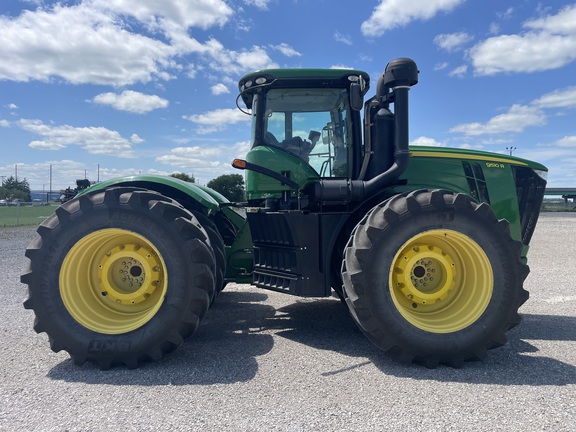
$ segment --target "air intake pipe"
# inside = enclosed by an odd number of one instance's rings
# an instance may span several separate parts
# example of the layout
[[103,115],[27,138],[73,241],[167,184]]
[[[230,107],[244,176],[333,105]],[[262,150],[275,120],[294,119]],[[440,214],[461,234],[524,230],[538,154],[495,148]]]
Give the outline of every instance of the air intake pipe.
[[384,172],[367,181],[359,180],[328,179],[321,181],[315,185],[314,192],[315,197],[325,202],[336,201],[358,201],[393,183],[404,171],[408,165],[409,155],[409,124],[408,93],[411,87],[418,83],[418,69],[416,63],[410,58],[398,58],[388,63],[383,74],[379,78],[376,90],[376,101],[381,109],[388,109],[390,103],[394,103],[394,155],[392,165]]

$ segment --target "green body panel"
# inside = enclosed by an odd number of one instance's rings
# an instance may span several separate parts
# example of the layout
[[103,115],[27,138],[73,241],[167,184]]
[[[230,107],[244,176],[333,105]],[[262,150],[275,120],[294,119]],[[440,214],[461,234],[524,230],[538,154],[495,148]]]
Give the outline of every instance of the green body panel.
[[469,160],[481,160],[490,163],[506,163],[521,166],[525,166],[536,170],[549,171],[545,166],[537,162],[525,159],[497,153],[475,150],[442,147],[426,146],[410,146],[410,151],[413,156],[438,158],[443,158]]
[[[491,153],[450,149],[439,149],[432,147],[419,147],[413,146],[411,150],[411,157],[408,167],[401,177],[407,181],[406,185],[394,188],[396,192],[401,192],[424,188],[438,188],[471,195],[469,184],[464,172],[462,162],[467,161],[473,165],[478,164],[482,169],[489,194],[491,206],[498,218],[507,219],[510,224],[511,233],[512,237],[519,240],[521,236],[518,201],[512,169],[512,165],[527,166],[525,161]],[[479,197],[472,197],[479,201]]]
[[228,203],[229,201],[228,199],[218,192],[217,191],[206,186],[194,183],[195,186],[201,190],[205,192],[213,198],[219,203]]
[[[163,193],[166,188],[174,189],[183,193],[199,203],[201,206],[213,211],[219,210],[221,204],[229,201],[218,193],[203,186],[181,180],[170,176],[146,175],[139,176],[134,176],[122,177],[109,180],[96,184],[87,189],[83,190],[79,195],[118,186],[129,186],[142,187]],[[172,195],[164,193],[167,197]],[[212,193],[207,193],[208,189]]]
[[232,245],[226,246],[227,264],[225,279],[227,281],[232,281],[238,283],[252,283],[253,259],[253,243],[249,224],[243,218],[242,226],[238,232]]
[[[277,148],[264,146],[257,146],[248,152],[246,160],[251,163],[262,166],[277,172],[282,173],[299,184],[301,189],[307,185],[319,179],[318,173],[311,167],[296,156]],[[279,198],[283,191],[293,191],[293,189],[268,176],[252,171],[246,171],[246,190],[248,200],[267,198]]]

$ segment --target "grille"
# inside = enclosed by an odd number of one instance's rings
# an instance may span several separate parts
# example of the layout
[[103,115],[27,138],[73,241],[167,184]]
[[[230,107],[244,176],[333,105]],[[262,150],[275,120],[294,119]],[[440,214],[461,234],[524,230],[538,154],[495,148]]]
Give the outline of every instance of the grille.
[[537,175],[532,169],[523,167],[513,167],[515,181],[519,207],[521,224],[522,241],[525,245],[529,244],[536,226],[542,203],[545,192],[546,181]]
[[471,164],[467,161],[463,161],[462,163],[464,171],[470,191],[471,196],[478,200],[480,202],[490,203],[490,200],[487,186],[482,168],[479,163],[475,163]]

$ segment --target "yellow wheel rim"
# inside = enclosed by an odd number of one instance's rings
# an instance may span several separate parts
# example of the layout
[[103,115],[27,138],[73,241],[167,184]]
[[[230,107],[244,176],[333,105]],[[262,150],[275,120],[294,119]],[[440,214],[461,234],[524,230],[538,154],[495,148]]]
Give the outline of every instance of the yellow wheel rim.
[[64,259],[59,276],[60,293],[65,306],[74,319],[88,329],[105,334],[119,334],[129,332],[142,326],[154,316],[161,306],[167,291],[167,277],[165,264],[157,249],[144,237],[136,233],[120,229],[103,229],[86,235],[71,248]]
[[494,279],[489,259],[481,247],[467,235],[451,230],[431,230],[416,235],[403,245],[394,258],[389,284],[392,299],[398,311],[410,323],[420,329],[435,333],[450,333],[466,328],[477,320],[485,310],[492,296]]

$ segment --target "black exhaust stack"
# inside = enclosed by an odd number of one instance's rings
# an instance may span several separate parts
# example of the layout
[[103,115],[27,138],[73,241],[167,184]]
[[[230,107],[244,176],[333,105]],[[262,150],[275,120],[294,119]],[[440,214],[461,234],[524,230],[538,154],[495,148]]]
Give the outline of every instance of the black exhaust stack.
[[[398,58],[388,63],[384,72],[378,80],[375,99],[380,109],[375,113],[375,118],[379,116],[385,120],[381,122],[375,121],[375,136],[366,138],[371,144],[372,148],[368,149],[366,157],[385,157],[383,146],[390,146],[389,139],[384,138],[392,136],[388,127],[393,126],[394,148],[392,164],[383,172],[375,172],[374,167],[370,170],[374,177],[366,181],[358,180],[329,179],[321,181],[315,185],[314,196],[324,202],[342,201],[347,202],[361,200],[392,183],[397,180],[407,167],[409,158],[409,126],[408,93],[411,87],[418,83],[418,69],[416,63],[410,58]],[[394,104],[393,125],[389,122],[390,114],[389,107],[392,102]],[[365,162],[366,166],[383,167],[379,162],[370,164]],[[385,128],[389,130],[378,130],[378,122]],[[372,150],[377,150],[374,155]]]

